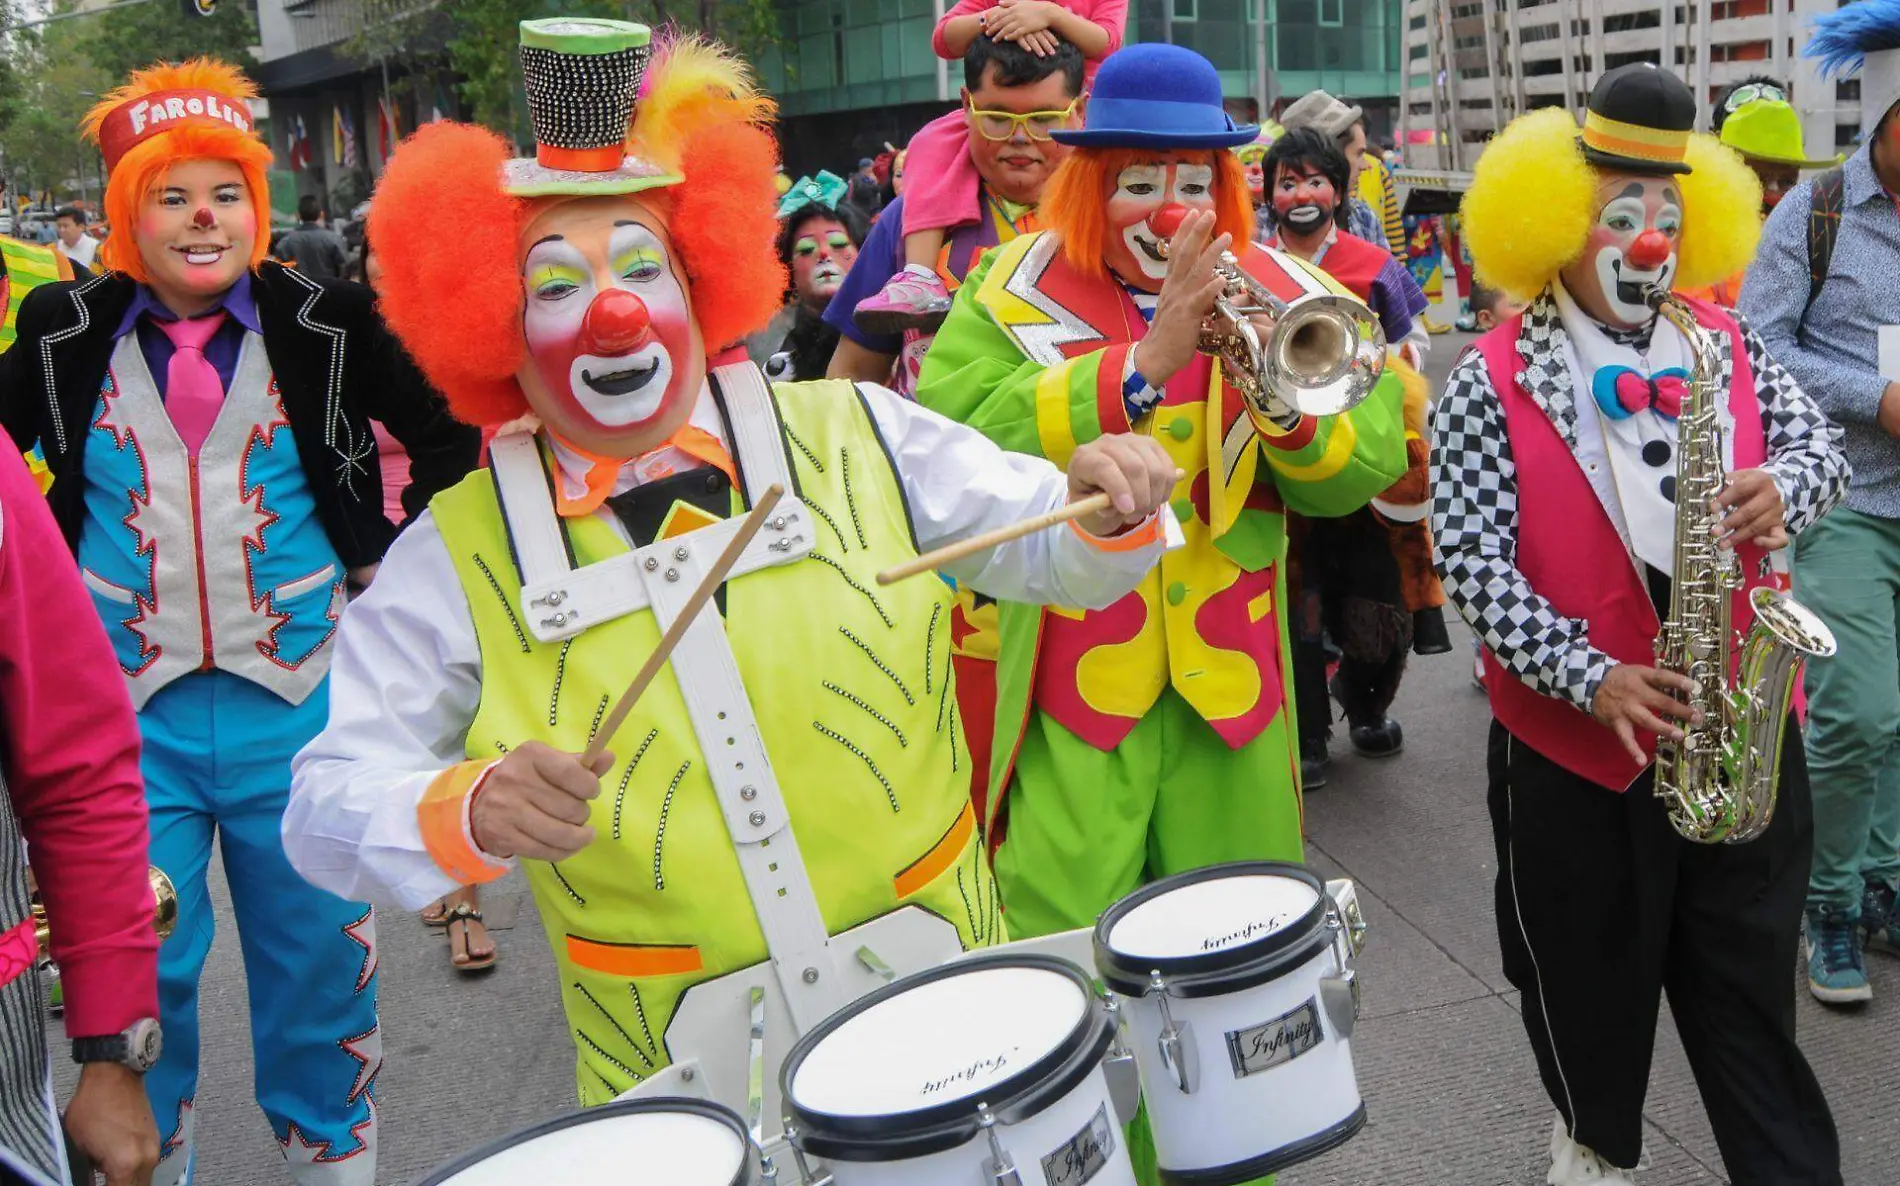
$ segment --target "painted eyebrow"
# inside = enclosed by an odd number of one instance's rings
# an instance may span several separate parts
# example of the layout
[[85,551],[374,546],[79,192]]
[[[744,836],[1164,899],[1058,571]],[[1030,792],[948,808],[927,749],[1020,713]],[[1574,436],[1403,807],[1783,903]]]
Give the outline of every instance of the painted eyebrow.
[[1641,183],[1629,183],[1618,195],[1618,199],[1627,198],[1642,198],[1644,191]]
[[544,244],[564,241],[564,236],[557,234],[542,237],[530,246],[530,251]]
[[1679,194],[1674,187],[1666,187],[1663,192],[1664,199],[1680,206],[1681,202]]

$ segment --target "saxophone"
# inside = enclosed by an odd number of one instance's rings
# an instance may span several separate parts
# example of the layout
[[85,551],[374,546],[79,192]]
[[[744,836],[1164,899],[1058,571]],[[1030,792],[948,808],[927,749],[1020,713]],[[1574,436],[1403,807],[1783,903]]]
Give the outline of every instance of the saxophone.
[[[1749,596],[1755,619],[1746,639],[1738,639],[1731,624],[1732,594],[1744,585],[1737,554],[1716,544],[1714,500],[1726,481],[1718,357],[1713,337],[1699,326],[1687,304],[1654,285],[1646,293],[1648,304],[1685,336],[1695,365],[1678,421],[1673,587],[1669,615],[1662,628],[1659,666],[1689,676],[1696,686],[1685,701],[1701,713],[1701,724],[1683,723],[1682,741],[1658,740],[1654,792],[1667,801],[1673,827],[1686,839],[1700,843],[1741,843],[1758,837],[1769,825],[1775,807],[1784,727],[1792,693],[1806,657],[1834,655],[1837,646],[1829,628],[1812,612],[1779,590],[1759,586]],[[1741,647],[1733,685],[1728,677],[1735,645]]]

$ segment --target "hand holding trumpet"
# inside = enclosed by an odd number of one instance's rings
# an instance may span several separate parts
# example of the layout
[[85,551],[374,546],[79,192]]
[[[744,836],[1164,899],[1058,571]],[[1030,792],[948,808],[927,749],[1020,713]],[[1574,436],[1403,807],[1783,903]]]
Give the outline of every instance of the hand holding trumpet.
[[1216,302],[1228,285],[1216,268],[1232,245],[1230,234],[1215,235],[1216,216],[1212,210],[1191,210],[1177,206],[1161,210],[1150,223],[1157,232],[1169,235],[1167,249],[1169,268],[1158,295],[1154,320],[1133,354],[1136,369],[1157,389],[1194,360],[1205,323],[1214,311]]

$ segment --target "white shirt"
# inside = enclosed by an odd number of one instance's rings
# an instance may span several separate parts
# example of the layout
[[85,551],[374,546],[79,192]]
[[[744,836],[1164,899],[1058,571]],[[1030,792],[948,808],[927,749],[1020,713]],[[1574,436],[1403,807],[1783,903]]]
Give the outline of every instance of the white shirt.
[[[282,831],[287,856],[306,880],[346,898],[419,908],[457,887],[425,850],[417,815],[418,802],[437,775],[465,760],[465,738],[480,701],[483,678],[474,624],[455,567],[430,514],[424,513],[395,541],[372,586],[343,614],[330,672],[330,715],[326,729],[296,756]],[[1005,452],[979,433],[875,386],[862,385],[875,427],[893,458],[923,551],[1061,507],[1068,501],[1067,478],[1046,460]],[[1066,526],[1037,532],[944,569],[958,581],[999,599],[1090,608],[1103,608],[1132,590],[1160,558],[1162,542],[1118,552],[1099,549]],[[1171,515],[1163,515],[1169,538],[1178,537]],[[596,512],[620,530],[610,511]]]
[[99,241],[82,232],[75,244],[68,246],[61,242],[60,248],[73,263],[89,268],[93,268],[99,245]]

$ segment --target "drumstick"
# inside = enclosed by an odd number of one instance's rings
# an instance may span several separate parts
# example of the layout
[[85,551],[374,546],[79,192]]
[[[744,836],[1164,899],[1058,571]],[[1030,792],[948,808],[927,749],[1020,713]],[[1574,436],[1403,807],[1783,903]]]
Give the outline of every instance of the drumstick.
[[676,647],[695,618],[714,594],[784,492],[783,485],[775,483],[768,487],[696,588],[692,591],[680,612],[595,733],[581,759],[583,764],[591,768],[598,760],[610,739]]
[[[1111,497],[1105,492],[1099,492],[1061,508],[983,533],[921,555],[876,574],[876,584],[884,586],[933,570],[978,552],[993,548],[1043,529],[1111,508]],[[1177,470],[1174,477],[1177,482],[1185,478],[1185,471]]]

